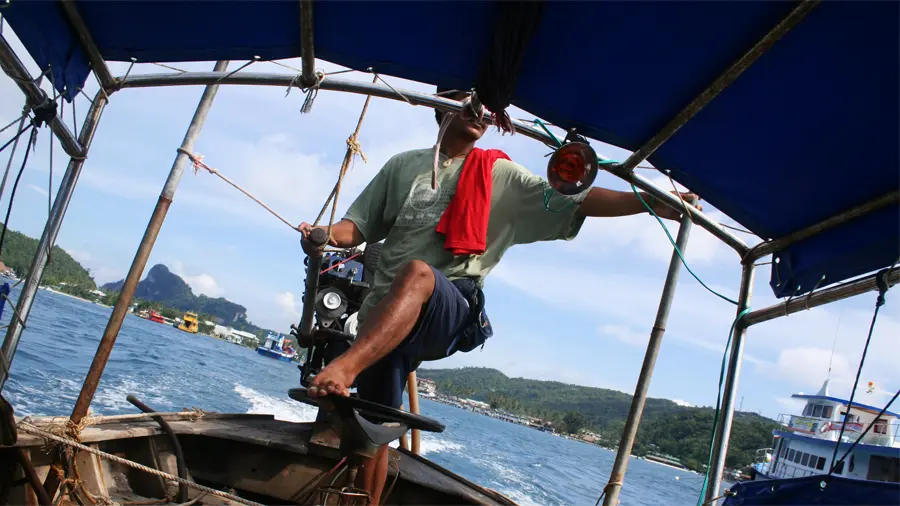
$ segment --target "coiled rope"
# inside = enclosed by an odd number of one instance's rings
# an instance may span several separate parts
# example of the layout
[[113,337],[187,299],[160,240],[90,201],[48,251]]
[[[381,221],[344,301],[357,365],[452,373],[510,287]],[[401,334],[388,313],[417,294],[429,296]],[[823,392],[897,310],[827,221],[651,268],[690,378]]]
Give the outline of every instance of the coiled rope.
[[262,506],[261,504],[209,487],[155,469],[82,444],[74,440],[57,435],[39,428],[24,421],[20,421],[17,425],[18,430],[80,450],[90,453],[102,458],[169,480],[179,483],[203,492],[250,506]]

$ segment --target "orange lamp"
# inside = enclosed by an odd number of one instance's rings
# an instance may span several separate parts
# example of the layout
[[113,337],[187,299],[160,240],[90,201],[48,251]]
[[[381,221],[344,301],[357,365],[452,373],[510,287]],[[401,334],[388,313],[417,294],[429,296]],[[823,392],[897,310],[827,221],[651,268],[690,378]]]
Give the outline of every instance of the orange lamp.
[[547,173],[548,182],[555,191],[565,195],[575,195],[589,188],[595,179],[599,169],[596,152],[587,144],[578,142],[570,142],[559,148],[551,157],[548,164]]

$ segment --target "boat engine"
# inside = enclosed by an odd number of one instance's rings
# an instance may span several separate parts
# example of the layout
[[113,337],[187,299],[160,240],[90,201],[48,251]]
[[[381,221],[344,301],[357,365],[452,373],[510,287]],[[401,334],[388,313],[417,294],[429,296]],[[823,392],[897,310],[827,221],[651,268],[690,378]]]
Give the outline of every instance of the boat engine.
[[381,243],[372,244],[362,248],[324,251],[322,247],[327,238],[321,229],[314,229],[308,240],[319,249],[305,259],[307,275],[302,303],[303,310],[300,325],[291,325],[291,334],[296,338],[298,346],[307,349],[306,358],[303,364],[298,366],[301,371],[301,385],[308,386],[310,379],[332,360],[345,351],[355,337],[358,329],[356,316],[363,301],[374,282],[375,269],[380,255]]

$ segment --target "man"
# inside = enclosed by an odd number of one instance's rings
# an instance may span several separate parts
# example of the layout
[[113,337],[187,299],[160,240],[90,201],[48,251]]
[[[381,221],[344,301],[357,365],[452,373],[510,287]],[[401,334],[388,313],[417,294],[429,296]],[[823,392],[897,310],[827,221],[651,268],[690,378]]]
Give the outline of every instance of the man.
[[[351,206],[344,218],[333,226],[330,245],[345,248],[384,241],[373,287],[359,311],[360,330],[351,348],[328,365],[313,380],[309,390],[310,396],[349,395],[349,388],[358,377],[359,397],[399,408],[406,376],[424,360],[435,360],[480,346],[493,333],[483,308],[482,281],[511,246],[541,241],[574,239],[586,217],[616,217],[642,213],[647,210],[632,192],[621,192],[595,187],[569,200],[571,205],[554,204],[552,212],[545,200],[550,184],[493,150],[499,157],[488,169],[489,215],[485,216],[487,228],[483,246],[473,254],[455,254],[437,228],[457,192],[466,157],[484,154],[483,150],[472,151],[487,129],[487,124],[457,115],[447,126],[441,145],[436,189],[432,189],[433,148],[400,153],[389,160]],[[379,501],[387,470],[387,447],[381,449],[374,465],[366,465],[361,476],[375,503]],[[659,216],[675,220],[679,214],[658,202],[653,209]],[[304,222],[299,228],[306,238],[313,227]],[[443,114],[436,110],[437,121],[440,126]],[[466,95],[460,92],[453,99],[463,100]]]

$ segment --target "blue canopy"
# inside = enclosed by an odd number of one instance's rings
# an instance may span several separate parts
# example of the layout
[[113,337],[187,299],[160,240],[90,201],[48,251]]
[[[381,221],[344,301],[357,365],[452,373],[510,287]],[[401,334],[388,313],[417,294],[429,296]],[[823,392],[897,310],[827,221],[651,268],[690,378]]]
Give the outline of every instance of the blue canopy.
[[736,494],[724,501],[723,506],[828,505],[840,505],[855,506],[863,504],[872,505],[896,506],[900,494],[900,486],[896,483],[866,481],[833,476],[820,475],[784,480],[765,480],[737,483],[729,489]]
[[[897,2],[823,2],[658,150],[649,160],[763,239],[781,237],[900,188],[900,55]],[[577,127],[581,134],[634,151],[648,140],[722,72],[796,6],[786,2],[546,2],[537,31],[526,48],[512,103],[563,128]],[[382,73],[431,84],[460,88],[471,87],[495,29],[495,2],[403,2],[399,3],[322,1],[314,3],[315,56],[360,71],[372,66]],[[75,2],[103,57],[109,60],[174,61],[277,59],[300,56],[300,2],[227,0],[178,2],[136,1]],[[771,284],[777,296],[796,295],[890,265],[900,257],[900,207],[895,204],[777,252]],[[51,65],[58,89],[82,87],[91,69],[58,2],[13,1],[3,12],[39,66]]]

